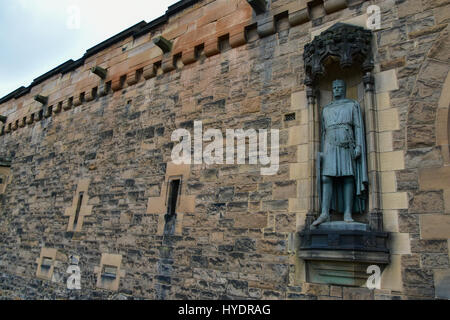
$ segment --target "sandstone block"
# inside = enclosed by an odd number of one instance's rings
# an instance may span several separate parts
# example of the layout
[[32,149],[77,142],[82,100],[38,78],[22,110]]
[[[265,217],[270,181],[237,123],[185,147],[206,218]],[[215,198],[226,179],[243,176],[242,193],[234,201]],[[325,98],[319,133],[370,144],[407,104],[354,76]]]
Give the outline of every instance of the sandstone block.
[[450,215],[434,214],[420,215],[420,227],[421,239],[430,240],[450,239]]

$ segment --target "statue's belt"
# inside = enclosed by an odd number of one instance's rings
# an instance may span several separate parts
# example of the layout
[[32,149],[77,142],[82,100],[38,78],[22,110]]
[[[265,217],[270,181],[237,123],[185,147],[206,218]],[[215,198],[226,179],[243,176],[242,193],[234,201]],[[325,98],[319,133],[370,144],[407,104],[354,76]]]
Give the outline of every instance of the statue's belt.
[[[327,141],[328,144],[336,146],[347,149],[354,148],[355,148],[355,143],[353,140],[341,141],[333,141],[331,138],[331,141]],[[352,128],[352,126],[350,124],[346,123],[338,123],[340,124],[335,124],[327,126],[326,130],[334,129],[338,129],[345,128],[351,130]]]
[[336,129],[343,128],[352,129],[352,125],[348,123],[337,123],[339,124],[334,124],[327,126],[326,130],[331,129]]

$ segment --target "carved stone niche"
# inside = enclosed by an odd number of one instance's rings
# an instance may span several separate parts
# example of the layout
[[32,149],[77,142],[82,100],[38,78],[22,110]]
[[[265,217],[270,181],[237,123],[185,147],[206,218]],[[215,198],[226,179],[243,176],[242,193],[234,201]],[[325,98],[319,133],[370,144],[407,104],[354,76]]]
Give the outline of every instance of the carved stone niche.
[[[312,42],[305,45],[304,56],[309,113],[310,136],[309,141],[310,160],[311,194],[308,213],[304,230],[298,233],[297,255],[303,262],[306,282],[354,286],[364,286],[370,276],[367,272],[368,266],[377,265],[382,271],[389,262],[388,233],[382,231],[382,218],[380,200],[379,166],[376,154],[378,149],[376,137],[376,115],[374,93],[374,79],[372,72],[374,65],[372,51],[372,32],[361,27],[342,23],[337,23],[314,38]],[[368,185],[367,198],[364,213],[353,214],[354,222],[343,222],[343,215],[336,212],[331,213],[331,221],[313,227],[312,222],[318,218],[321,208],[319,191],[320,177],[317,160],[321,143],[321,116],[323,107],[332,101],[332,82],[337,79],[345,80],[347,87],[347,98],[358,101],[365,126],[366,154]]]

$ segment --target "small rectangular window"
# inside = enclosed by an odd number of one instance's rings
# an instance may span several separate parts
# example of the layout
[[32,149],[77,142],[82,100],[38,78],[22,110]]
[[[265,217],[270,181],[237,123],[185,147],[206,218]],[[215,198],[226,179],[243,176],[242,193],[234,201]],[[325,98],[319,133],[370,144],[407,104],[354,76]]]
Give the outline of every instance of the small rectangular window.
[[51,268],[53,261],[53,259],[49,257],[43,257],[41,265],[41,270],[47,271]]
[[170,181],[169,186],[168,210],[167,212],[169,216],[172,216],[176,214],[176,209],[178,198],[179,191],[181,180],[179,179],[174,179]]
[[75,215],[74,220],[73,226],[73,230],[76,230],[77,224],[78,224],[79,216],[80,211],[83,199],[84,192],[80,192],[79,194],[77,206]]
[[116,279],[117,275],[117,267],[115,266],[104,265],[103,267],[102,274],[101,276],[104,278],[113,279],[111,280]]
[[296,114],[294,113],[289,113],[291,114],[286,114],[285,117],[285,121],[292,121],[296,119]]

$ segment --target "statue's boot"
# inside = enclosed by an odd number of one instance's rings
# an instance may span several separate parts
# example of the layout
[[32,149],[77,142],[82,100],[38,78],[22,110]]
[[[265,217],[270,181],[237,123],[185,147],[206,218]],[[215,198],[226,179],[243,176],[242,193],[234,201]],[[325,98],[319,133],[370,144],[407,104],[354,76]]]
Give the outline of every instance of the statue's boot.
[[322,213],[317,220],[313,222],[312,226],[314,227],[319,225],[320,224],[324,222],[328,222],[330,221],[330,217],[329,213]]
[[345,213],[344,216],[344,221],[347,222],[354,222],[354,220],[352,218],[352,214],[350,213]]

